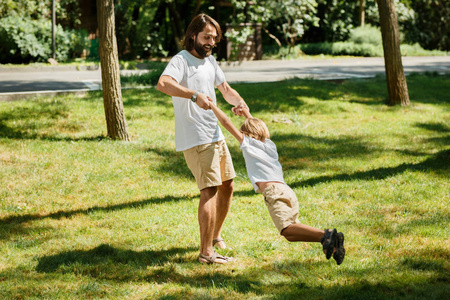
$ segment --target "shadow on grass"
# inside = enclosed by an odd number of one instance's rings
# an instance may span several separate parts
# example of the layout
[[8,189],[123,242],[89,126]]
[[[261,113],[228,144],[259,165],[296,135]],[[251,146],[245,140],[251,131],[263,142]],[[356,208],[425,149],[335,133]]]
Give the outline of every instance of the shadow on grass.
[[[14,110],[0,112],[0,138],[21,139],[36,139],[54,141],[98,141],[109,138],[105,136],[96,136],[75,138],[63,137],[59,137],[43,132],[47,129],[60,126],[58,123],[60,120],[68,118],[71,112],[69,106],[61,100],[49,101],[45,97],[39,100],[26,102],[21,106],[15,106]],[[75,123],[65,126],[70,126],[71,131],[79,131],[81,126]],[[7,124],[13,124],[12,126]]]
[[445,124],[435,122],[433,123],[416,123],[416,125],[414,126],[421,128],[426,129],[430,131],[434,131],[440,133],[450,133],[450,127]]
[[[49,101],[30,101],[24,105],[16,107],[12,110],[6,111],[0,113],[0,137],[21,139],[32,138],[36,138],[38,134],[34,133],[39,127],[38,122],[42,121],[46,123],[49,128],[57,119],[66,118],[70,112],[68,106],[60,101],[51,102]],[[13,122],[14,126],[9,126],[5,123],[10,123]]]
[[415,164],[411,163],[406,163],[393,167],[385,167],[362,172],[358,172],[351,174],[340,174],[332,176],[322,176],[309,179],[289,184],[291,187],[312,186],[323,183],[334,181],[370,180],[379,180],[400,174],[408,170],[415,171],[425,171],[429,170],[450,171],[450,150],[445,150],[439,152],[436,154],[420,163]]
[[144,200],[123,203],[107,206],[96,206],[84,209],[80,209],[68,211],[60,211],[52,213],[46,214],[28,214],[12,216],[5,217],[0,220],[0,225],[10,225],[14,223],[22,223],[47,218],[54,219],[69,218],[75,215],[80,214],[87,214],[98,211],[108,212],[113,211],[124,209],[133,208],[139,207],[151,204],[156,204],[176,202],[185,200],[188,198],[185,196],[174,196],[168,195],[163,197],[157,197]]
[[145,150],[155,154],[159,157],[157,166],[157,170],[166,174],[178,176],[186,179],[195,180],[185,161],[184,156],[181,152],[177,152],[173,149],[168,150],[160,148],[150,147]]
[[[62,266],[79,265],[89,265],[96,266],[98,270],[102,266],[106,267],[103,271],[107,273],[109,264],[113,265],[120,264],[129,265],[133,268],[140,268],[144,269],[148,266],[156,265],[161,266],[179,256],[185,253],[194,251],[199,249],[194,247],[188,248],[172,248],[167,250],[151,251],[153,250],[141,251],[125,250],[116,248],[106,244],[103,244],[90,250],[76,250],[64,252],[59,254],[41,257],[36,268],[37,272],[43,272],[47,273],[54,272]],[[118,274],[118,276],[123,276]]]
[[[189,253],[198,250],[194,248],[175,248],[156,250],[137,251],[120,249],[104,244],[89,250],[76,250],[40,257],[35,270],[41,273],[71,273],[88,277],[97,280],[106,280],[120,283],[127,281],[177,285],[181,287],[193,287],[189,290],[190,298],[205,297],[205,290],[212,291],[217,295],[224,293],[234,297],[238,294],[242,296],[268,296],[272,299],[320,299],[384,299],[413,298],[427,295],[433,299],[441,299],[449,290],[446,272],[442,262],[425,261],[419,258],[404,259],[393,265],[352,268],[341,267],[344,274],[330,276],[345,276],[350,280],[343,284],[332,284],[327,280],[311,285],[301,278],[308,276],[323,276],[323,272],[316,271],[327,267],[331,262],[325,260],[316,262],[283,261],[276,264],[267,262],[235,272],[227,267],[200,265]],[[179,299],[183,292],[178,289],[167,289],[159,299]],[[396,276],[394,271],[391,276],[379,277],[383,274],[392,272],[392,267],[403,274]],[[281,272],[287,280],[278,280]],[[185,263],[189,272],[183,271]],[[404,277],[407,271],[414,271],[414,274],[410,273]],[[196,267],[188,266],[194,262]],[[375,276],[371,280],[368,276]]]
[[123,102],[125,109],[128,107],[134,107],[145,106],[149,104],[147,103],[155,104],[158,106],[162,106],[173,110],[172,99],[171,97],[166,95],[159,91],[155,88],[149,88],[147,89],[133,89],[127,90],[122,92],[123,98]]
[[425,142],[432,143],[436,145],[439,145],[446,146],[450,145],[450,128],[448,125],[441,123],[435,122],[432,122],[428,123],[416,123],[415,126],[419,128],[425,129],[432,132],[436,134],[442,134],[441,136],[437,137],[436,136],[425,139]]
[[[340,101],[370,105],[379,105],[384,106],[388,96],[385,77],[380,75],[370,79],[349,79],[339,83],[307,79],[291,79],[273,83],[234,84],[233,86],[247,102],[252,112],[269,111],[289,111],[293,108],[300,108],[306,104],[305,100],[310,99],[315,99],[324,101],[344,99]],[[410,74],[407,79],[411,103],[441,104],[450,102],[447,89],[445,88],[450,82],[450,75],[416,74]],[[315,106],[315,113],[321,113],[320,108]]]
[[302,166],[297,165],[298,159],[303,160],[326,161],[337,157],[343,159],[350,157],[355,157],[359,155],[365,155],[374,152],[375,145],[365,142],[360,139],[353,136],[341,136],[334,138],[315,137],[301,134],[278,134],[272,137],[272,139],[277,146],[279,156],[284,170],[301,167]]

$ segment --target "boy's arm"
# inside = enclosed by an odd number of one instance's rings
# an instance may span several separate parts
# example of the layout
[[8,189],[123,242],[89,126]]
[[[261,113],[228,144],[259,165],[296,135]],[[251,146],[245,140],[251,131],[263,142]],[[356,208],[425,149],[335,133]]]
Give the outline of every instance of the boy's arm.
[[223,127],[227,130],[237,139],[240,144],[243,142],[243,135],[234,125],[229,117],[219,108],[211,102],[210,103],[210,107]]
[[243,108],[239,110],[241,111],[243,116],[247,119],[249,118],[253,118],[252,115],[251,115],[249,110],[248,107],[247,108]]

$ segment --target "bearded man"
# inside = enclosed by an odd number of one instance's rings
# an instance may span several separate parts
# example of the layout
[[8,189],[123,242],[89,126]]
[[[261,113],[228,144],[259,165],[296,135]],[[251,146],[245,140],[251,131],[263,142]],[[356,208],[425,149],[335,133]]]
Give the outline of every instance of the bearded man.
[[175,114],[175,131],[176,151],[182,151],[188,166],[195,178],[200,192],[200,198],[198,210],[198,218],[200,229],[200,249],[199,262],[204,263],[217,263],[222,264],[233,261],[233,257],[225,257],[215,252],[214,248],[228,248],[220,235],[224,221],[230,208],[233,194],[235,173],[229,151],[217,120],[209,105],[210,101],[216,104],[215,86],[220,91],[226,101],[233,106],[232,111],[240,116],[243,108],[249,108],[236,90],[232,89],[225,79],[223,72],[211,54],[213,49],[221,39],[222,33],[219,25],[214,19],[205,14],[200,14],[193,19],[187,29],[185,38],[182,42],[184,49],[172,58],[159,79],[157,86],[158,90],[172,97]]

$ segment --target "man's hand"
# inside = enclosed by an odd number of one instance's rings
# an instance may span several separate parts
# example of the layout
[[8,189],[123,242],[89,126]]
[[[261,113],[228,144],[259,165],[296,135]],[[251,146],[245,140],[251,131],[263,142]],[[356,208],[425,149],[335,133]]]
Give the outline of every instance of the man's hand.
[[242,116],[244,115],[243,112],[244,109],[249,110],[249,108],[245,102],[246,101],[242,101],[244,100],[240,101],[238,105],[232,108],[233,113],[238,116]]
[[210,103],[212,100],[206,95],[202,93],[200,93],[197,95],[197,99],[196,104],[201,108],[205,110],[211,109],[210,108]]

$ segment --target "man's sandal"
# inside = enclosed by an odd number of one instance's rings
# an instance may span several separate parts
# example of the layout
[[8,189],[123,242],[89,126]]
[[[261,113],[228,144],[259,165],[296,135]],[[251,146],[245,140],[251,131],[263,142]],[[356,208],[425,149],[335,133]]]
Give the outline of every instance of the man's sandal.
[[[221,238],[217,238],[219,239],[214,239],[213,242],[213,247],[217,248],[218,249],[226,249],[231,250],[231,248],[230,248],[225,244],[223,239]],[[224,246],[221,246],[220,242],[224,242],[223,243]],[[216,245],[217,244],[219,245]]]
[[[220,264],[224,264],[235,260],[231,257],[226,257],[218,254],[217,252],[213,252],[215,253],[211,256],[209,256],[202,254],[199,255],[199,262],[208,264],[212,264],[216,263]],[[217,261],[217,260],[221,260],[222,262]]]

